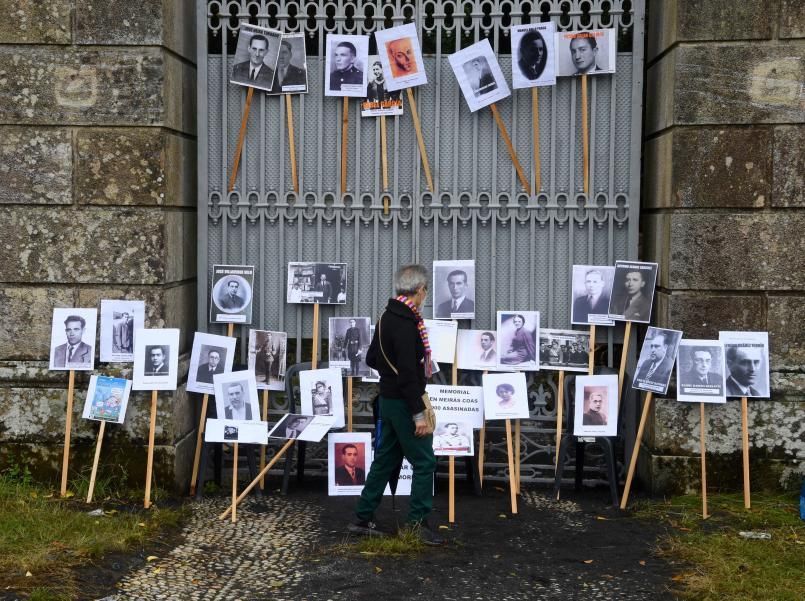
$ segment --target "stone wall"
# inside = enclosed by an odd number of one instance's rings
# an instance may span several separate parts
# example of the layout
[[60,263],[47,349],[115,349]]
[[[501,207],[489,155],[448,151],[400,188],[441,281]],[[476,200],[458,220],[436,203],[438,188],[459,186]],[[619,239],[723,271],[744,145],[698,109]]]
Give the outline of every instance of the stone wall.
[[[117,0],[19,0],[0,22],[0,203],[4,217],[0,223],[0,301],[6,326],[0,331],[0,469],[13,464],[26,464],[42,479],[58,480],[65,421],[67,373],[47,371],[51,315],[54,307],[98,307],[102,298],[144,299],[147,307],[146,327],[179,327],[184,350],[195,327],[196,220],[195,63],[195,7],[192,0],[146,0],[134,3]],[[185,489],[194,445],[195,408],[182,388],[174,394],[160,393],[156,435],[156,486],[169,489]],[[137,392],[132,396],[125,425],[108,427],[100,464],[123,464],[133,484],[144,485],[150,394]],[[89,374],[77,373],[71,477],[88,470],[98,425],[79,419]],[[112,365],[96,363],[96,373],[131,373]]]
[[[649,6],[642,224],[642,257],[660,264],[656,324],[683,330],[688,338],[717,338],[719,330],[769,330],[770,336],[773,398],[749,402],[749,419],[753,486],[795,486],[805,471],[805,343],[802,324],[805,317],[805,219],[805,3],[796,0],[652,0]],[[700,487],[698,450],[699,406],[686,406],[670,398],[656,402],[645,442],[641,472],[655,494]],[[740,403],[732,400],[725,406],[707,406],[708,484],[713,487],[741,490]]]

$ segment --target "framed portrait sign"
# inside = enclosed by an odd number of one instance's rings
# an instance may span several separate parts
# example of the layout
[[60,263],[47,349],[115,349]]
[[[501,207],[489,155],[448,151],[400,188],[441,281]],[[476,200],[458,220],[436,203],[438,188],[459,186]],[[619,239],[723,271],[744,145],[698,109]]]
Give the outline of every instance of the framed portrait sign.
[[215,392],[216,416],[220,419],[257,421],[261,419],[260,406],[254,372],[250,370],[238,371],[218,374],[213,377]]
[[490,43],[486,38],[449,56],[449,61],[470,111],[473,112],[510,96],[509,88]]
[[475,319],[474,293],[475,289],[475,262],[471,260],[433,261],[433,319]]
[[144,329],[135,331],[135,353],[133,383],[133,390],[175,390],[177,387],[180,329]]
[[556,85],[555,60],[555,26],[553,22],[546,22],[511,26],[512,68],[512,84],[514,89]]
[[424,322],[426,327],[431,348],[433,362],[452,363],[455,361],[456,339],[458,329],[457,322],[444,320],[433,320],[425,319]]
[[497,311],[497,348],[498,364],[502,369],[514,370],[535,371],[539,370],[539,357],[537,353],[537,346],[539,334],[540,315],[539,311]]
[[609,308],[615,271],[615,266],[572,265],[572,290],[571,323],[578,324],[611,326],[616,323],[609,316]]
[[269,94],[307,93],[307,70],[305,41],[303,33],[282,34],[281,38],[273,83]]
[[376,31],[374,34],[388,90],[394,91],[426,84],[427,76],[415,23],[408,23],[403,25]]
[[559,370],[575,372],[588,372],[589,364],[589,350],[590,335],[589,331],[561,330],[540,328],[539,333],[539,351],[540,369],[551,370]]
[[95,345],[97,322],[97,308],[54,308],[51,333],[50,355],[49,370],[58,370],[92,371],[94,367]]
[[106,376],[92,375],[90,381],[82,416],[85,419],[118,423],[123,423],[124,421],[132,384],[131,380]]
[[214,375],[230,372],[233,364],[237,339],[234,337],[222,336],[200,332],[195,332],[188,374],[187,390],[191,392],[214,394]]
[[250,324],[252,320],[252,315],[254,275],[254,266],[246,265],[214,265],[212,269],[210,313],[210,323],[231,323]]
[[363,98],[366,92],[368,77],[369,36],[356,35],[327,34],[326,43],[325,76],[325,96],[347,97],[354,97]]
[[235,442],[253,444],[267,444],[268,422],[262,421],[245,420],[213,419],[211,418],[206,420],[205,432],[205,442]]
[[241,22],[239,26],[238,42],[230,76],[230,83],[242,86],[251,87],[268,92],[272,89],[277,61],[280,49],[281,32]]
[[467,423],[472,428],[479,429],[483,427],[484,419],[483,388],[479,386],[463,386],[427,385],[426,390],[430,397],[432,406],[438,422],[444,416],[449,416],[454,419],[454,414],[461,415],[461,421]]
[[484,414],[484,420],[517,419],[525,419],[529,418],[528,394],[525,374],[521,372],[485,374],[482,377],[483,388]]
[[283,332],[249,329],[249,342],[248,369],[253,370],[255,374],[258,390],[270,390],[283,391],[285,387],[286,357],[287,351],[287,334]]
[[347,304],[347,263],[289,262],[288,267],[286,301],[291,304],[304,303],[335,304]]
[[287,414],[281,418],[268,434],[268,438],[295,439],[314,442],[319,442],[328,432],[335,422],[335,418],[331,416],[316,416],[300,414]]
[[677,371],[677,400],[687,402],[726,403],[725,355],[723,342],[712,340],[688,339],[682,338],[679,344]]
[[616,261],[613,285],[609,308],[609,318],[620,321],[631,321],[639,323],[649,323],[651,314],[658,269],[658,263],[626,261]]
[[101,303],[100,320],[100,361],[105,362],[113,362],[117,363],[134,362],[134,331],[144,328],[145,304],[143,300],[116,300],[102,299]]
[[372,454],[371,433],[329,433],[328,438],[328,496],[349,496],[360,495],[372,462]]
[[482,371],[496,371],[501,369],[498,365],[496,345],[497,336],[495,330],[481,330],[459,329],[457,333],[457,357],[459,369]]
[[330,317],[329,322],[329,366],[342,369],[344,377],[366,377],[371,375],[371,370],[366,364],[366,356],[371,340],[371,330],[370,317]]
[[555,33],[556,49],[556,75],[561,76],[598,75],[615,73],[616,65],[617,36],[615,28],[579,31],[564,31]]
[[300,409],[303,414],[317,416],[334,416],[334,427],[341,428],[345,426],[343,389],[342,382],[342,372],[339,367],[324,369],[299,371],[300,393]]
[[433,435],[433,447],[435,456],[474,456],[474,433],[472,425],[462,413],[452,412],[444,412],[437,415],[435,429]]
[[618,377],[615,373],[606,375],[576,376],[575,389],[574,418],[574,436],[616,436],[618,419]]
[[384,73],[379,55],[372,55],[368,57],[369,71],[366,95],[361,104],[361,117],[394,116],[403,114],[403,104],[400,90],[392,91],[388,89],[388,81]]
[[679,345],[682,335],[682,331],[652,327],[648,327],[638,359],[632,386],[636,389],[663,394],[667,392],[673,368],[675,363]]
[[726,364],[726,393],[728,397],[770,398],[769,349],[768,332],[755,332],[721,331],[719,335],[719,340],[724,343]]

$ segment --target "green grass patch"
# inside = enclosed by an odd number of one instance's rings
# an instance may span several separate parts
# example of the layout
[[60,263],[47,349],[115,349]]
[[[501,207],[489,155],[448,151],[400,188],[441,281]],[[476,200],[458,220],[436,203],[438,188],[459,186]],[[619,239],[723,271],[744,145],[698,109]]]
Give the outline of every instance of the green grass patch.
[[[709,520],[701,520],[701,499],[698,495],[677,497],[661,502],[643,501],[635,508],[638,516],[662,521],[670,526],[669,531],[659,542],[658,551],[661,556],[682,564],[683,568],[674,578],[677,588],[673,591],[679,598],[703,600],[800,601],[805,598],[805,523],[799,517],[798,496],[757,493],[752,496],[751,510],[744,509],[742,494],[721,494],[708,497]],[[770,540],[747,539],[740,536],[741,531],[764,532],[772,535]]]
[[24,470],[8,470],[0,474],[0,590],[9,587],[36,600],[76,598],[76,585],[72,577],[72,570],[97,560],[106,554],[141,549],[167,529],[178,527],[184,512],[176,508],[143,510],[126,505],[106,510],[103,516],[90,516],[87,512],[99,508],[97,504],[88,505],[76,498],[60,499],[57,492],[34,485]]
[[424,551],[428,548],[420,539],[417,533],[407,529],[399,531],[399,534],[382,537],[360,537],[356,539],[351,539],[326,549],[326,553],[342,555],[372,557],[393,557],[414,556]]

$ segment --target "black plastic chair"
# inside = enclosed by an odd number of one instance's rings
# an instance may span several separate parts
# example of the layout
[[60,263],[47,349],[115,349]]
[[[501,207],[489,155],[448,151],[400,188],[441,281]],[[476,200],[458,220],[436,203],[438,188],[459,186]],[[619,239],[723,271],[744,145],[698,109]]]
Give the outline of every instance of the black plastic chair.
[[[555,475],[554,494],[558,499],[562,480],[564,466],[570,454],[571,444],[575,442],[575,489],[580,490],[582,486],[586,442],[580,440],[573,434],[575,419],[575,390],[576,374],[565,375],[563,407],[566,419],[563,435],[560,442],[558,452],[558,462]],[[596,436],[594,442],[603,448],[612,502],[613,506],[619,506],[617,468],[615,457],[615,441],[618,437]],[[618,418],[618,431],[620,431],[621,416],[625,405],[625,396],[631,393],[631,388],[624,384],[624,399],[621,400]],[[604,366],[597,366],[594,371],[595,375],[618,374],[617,370]],[[628,374],[624,374],[624,383],[630,381]]]

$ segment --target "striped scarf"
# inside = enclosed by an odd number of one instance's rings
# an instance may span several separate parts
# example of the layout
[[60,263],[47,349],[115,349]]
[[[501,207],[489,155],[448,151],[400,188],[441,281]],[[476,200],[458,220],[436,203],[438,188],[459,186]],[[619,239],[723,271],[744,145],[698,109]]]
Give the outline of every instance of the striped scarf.
[[406,305],[413,313],[417,322],[417,328],[425,350],[425,354],[424,367],[426,378],[430,378],[432,376],[431,353],[431,348],[427,331],[424,320],[415,304],[405,295],[398,295],[396,300]]

